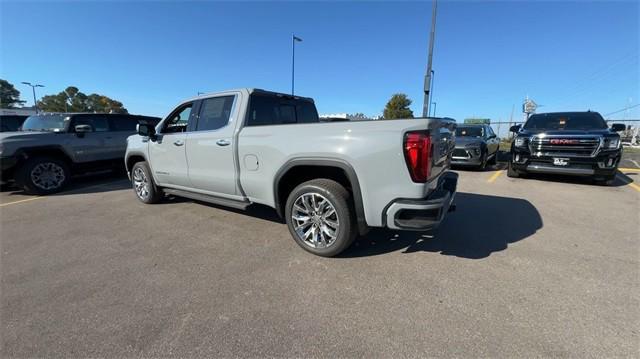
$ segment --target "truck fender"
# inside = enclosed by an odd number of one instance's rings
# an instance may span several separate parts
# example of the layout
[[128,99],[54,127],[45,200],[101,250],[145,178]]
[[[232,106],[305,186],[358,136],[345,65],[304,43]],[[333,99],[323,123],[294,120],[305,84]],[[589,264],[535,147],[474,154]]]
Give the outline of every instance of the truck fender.
[[359,233],[363,236],[368,230],[364,213],[364,209],[361,190],[356,172],[351,165],[342,159],[330,158],[304,157],[306,158],[293,158],[284,163],[276,173],[273,186],[274,192],[274,198],[275,208],[280,218],[284,217],[284,203],[280,203],[280,197],[279,188],[280,182],[287,172],[295,167],[302,166],[325,167],[331,167],[341,169],[345,174],[351,186],[354,206]]

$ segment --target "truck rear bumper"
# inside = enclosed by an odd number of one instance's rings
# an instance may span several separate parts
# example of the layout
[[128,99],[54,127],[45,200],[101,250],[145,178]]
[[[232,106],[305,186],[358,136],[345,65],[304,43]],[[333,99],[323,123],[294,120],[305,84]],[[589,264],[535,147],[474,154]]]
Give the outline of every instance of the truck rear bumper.
[[442,221],[447,212],[454,208],[453,203],[456,191],[458,175],[452,172],[448,172],[441,176],[439,185],[437,190],[433,191],[429,196],[423,199],[399,199],[395,200],[388,205],[386,211],[386,225],[389,229],[423,231],[436,228]]

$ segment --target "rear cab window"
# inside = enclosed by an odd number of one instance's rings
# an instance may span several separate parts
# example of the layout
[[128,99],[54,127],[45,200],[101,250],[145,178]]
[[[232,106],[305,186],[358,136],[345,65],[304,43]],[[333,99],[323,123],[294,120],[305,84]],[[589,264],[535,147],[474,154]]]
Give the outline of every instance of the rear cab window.
[[314,103],[310,100],[277,94],[257,93],[253,93],[250,98],[248,117],[246,122],[246,126],[253,126],[274,125],[304,123],[315,123],[319,122],[319,117]]

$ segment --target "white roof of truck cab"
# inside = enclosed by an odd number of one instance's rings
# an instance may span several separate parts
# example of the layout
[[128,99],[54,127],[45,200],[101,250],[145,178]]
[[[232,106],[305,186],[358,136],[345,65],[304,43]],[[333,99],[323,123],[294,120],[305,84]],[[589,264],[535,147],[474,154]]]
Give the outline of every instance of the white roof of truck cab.
[[248,95],[254,93],[261,93],[293,98],[296,99],[301,99],[314,102],[313,98],[282,93],[255,88],[236,88],[238,89],[233,89],[215,92],[207,93],[194,97],[188,99],[181,102],[182,103],[198,100],[215,96],[219,96],[224,95],[230,93],[238,92],[242,92]]

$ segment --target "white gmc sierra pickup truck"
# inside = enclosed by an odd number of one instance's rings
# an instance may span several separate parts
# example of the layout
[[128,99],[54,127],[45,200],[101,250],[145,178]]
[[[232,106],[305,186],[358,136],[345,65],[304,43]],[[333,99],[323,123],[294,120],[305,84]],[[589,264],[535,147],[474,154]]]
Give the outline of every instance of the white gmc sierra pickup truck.
[[385,227],[397,230],[428,230],[437,226],[452,206],[457,184],[457,174],[448,171],[455,140],[455,120],[440,118],[336,122],[320,122],[313,99],[254,89],[239,89],[201,96],[182,102],[156,126],[139,125],[138,134],[128,138],[125,162],[137,199],[145,203],[158,202],[167,194],[243,209],[255,202],[272,207],[284,218],[295,241],[308,252],[323,256],[334,256],[346,249],[359,233],[364,235],[370,227]]

